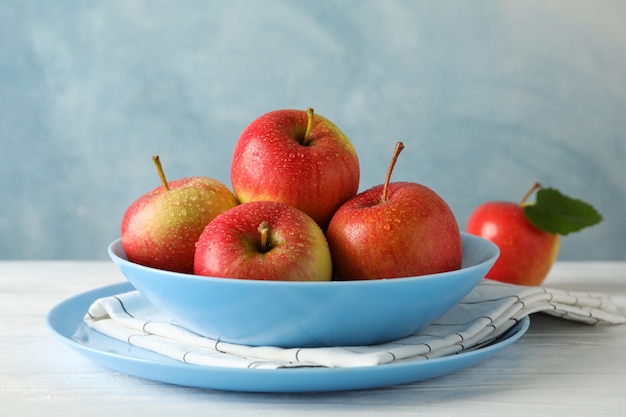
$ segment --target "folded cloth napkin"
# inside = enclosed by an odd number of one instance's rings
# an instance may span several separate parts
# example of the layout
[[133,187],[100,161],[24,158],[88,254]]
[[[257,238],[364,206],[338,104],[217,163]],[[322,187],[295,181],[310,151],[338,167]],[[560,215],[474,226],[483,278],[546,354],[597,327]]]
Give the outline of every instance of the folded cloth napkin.
[[120,341],[149,350],[186,363],[209,366],[274,369],[284,367],[341,367],[374,366],[398,361],[435,358],[475,349],[491,343],[527,315],[540,312],[588,324],[617,324],[626,323],[626,318],[605,294],[570,292],[542,287],[530,287],[511,285],[485,279],[458,304],[431,325],[408,337],[382,344],[366,346],[303,348],[282,348],[267,346],[254,347],[234,344],[207,338],[182,328],[153,306],[137,291],[133,291],[96,300],[90,307],[84,318],[86,325],[95,330]]

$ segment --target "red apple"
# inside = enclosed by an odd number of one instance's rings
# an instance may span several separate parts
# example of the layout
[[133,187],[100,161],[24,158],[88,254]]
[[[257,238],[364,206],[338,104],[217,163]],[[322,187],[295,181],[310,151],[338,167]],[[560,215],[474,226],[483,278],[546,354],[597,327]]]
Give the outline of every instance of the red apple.
[[327,231],[327,237],[332,256],[335,277],[341,280],[393,278],[406,277],[450,271],[460,269],[462,260],[462,247],[460,231],[456,220],[450,208],[440,196],[424,185],[408,182],[389,183],[390,177],[398,155],[403,148],[401,141],[397,146],[384,184],[372,188],[359,194],[341,206],[332,218]]
[[496,244],[500,249],[500,257],[485,277],[496,280],[521,285],[540,285],[547,275],[558,254],[559,244],[559,235],[540,230],[533,226],[524,215],[523,206],[510,202],[495,201],[480,205],[470,216],[466,228],[467,232],[486,238]]
[[554,189],[542,189],[537,195],[537,202],[533,204],[526,203],[527,198],[536,190],[542,187],[536,182],[519,203],[500,201],[487,202],[477,207],[470,215],[466,228],[467,232],[490,240],[500,248],[500,256],[490,271],[486,274],[486,278],[519,285],[537,286],[543,283],[558,255],[561,234],[566,234],[597,223],[601,220],[601,216],[587,203],[564,196]]
[[303,212],[296,208],[283,203],[270,201],[257,201],[242,204],[219,215],[205,228],[196,245],[195,266],[195,274],[214,277],[262,280],[301,281],[329,281],[332,276],[332,268],[330,252],[324,234],[315,221]]
[[154,268],[187,273],[193,273],[193,260],[195,252],[195,243],[207,224],[217,215],[237,205],[238,202],[232,192],[222,183],[217,180],[205,177],[192,177],[179,179],[168,183],[163,172],[158,156],[154,156],[154,161],[162,181],[162,185],[140,197],[129,206],[122,219],[121,232],[122,245],[129,260],[136,263]]
[[240,202],[267,200],[283,202],[304,211],[325,229],[333,214],[340,205],[355,195],[358,190],[360,173],[357,155],[350,141],[338,127],[328,120],[309,109],[308,111],[292,110],[278,110],[267,113],[257,118],[245,128],[235,146],[231,166],[231,180],[233,189]]

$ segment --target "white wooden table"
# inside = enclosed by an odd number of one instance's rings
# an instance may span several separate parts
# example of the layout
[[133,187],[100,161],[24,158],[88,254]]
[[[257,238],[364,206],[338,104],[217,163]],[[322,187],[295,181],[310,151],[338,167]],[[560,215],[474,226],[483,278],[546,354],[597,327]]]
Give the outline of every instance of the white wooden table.
[[[450,415],[487,416],[626,416],[626,326],[593,327],[541,315],[532,315],[530,330],[516,343],[481,364],[453,374],[417,383],[363,391],[305,394],[257,394],[213,391],[162,384],[109,370],[85,358],[62,343],[45,327],[45,315],[53,306],[67,298],[91,289],[125,281],[111,262],[30,262],[2,261],[0,268],[0,416],[180,416],[211,415],[234,416],[263,415],[269,416],[336,415],[380,416],[411,415],[446,416]],[[545,285],[564,290],[608,292],[622,308],[626,309],[626,262],[569,262],[556,264]]]

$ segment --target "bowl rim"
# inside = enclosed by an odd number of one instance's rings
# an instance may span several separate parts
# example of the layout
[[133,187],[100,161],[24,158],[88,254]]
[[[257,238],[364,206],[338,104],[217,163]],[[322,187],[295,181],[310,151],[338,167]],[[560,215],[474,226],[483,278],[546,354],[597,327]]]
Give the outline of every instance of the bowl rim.
[[[355,280],[307,281],[258,280],[203,276],[159,269],[132,262],[127,259],[121,242],[121,238],[117,238],[108,245],[107,250],[110,257],[114,263],[144,270],[158,275],[205,282],[218,282],[222,284],[254,286],[300,286],[304,287],[313,286],[317,287],[328,286],[336,287],[341,286],[357,286],[361,287],[376,285],[395,285],[392,283],[405,283],[433,279],[440,279],[466,273],[472,270],[481,268],[488,263],[495,263],[500,254],[500,249],[496,244],[482,237],[465,232],[460,232],[463,241],[467,240],[479,242],[489,248],[490,254],[487,259],[473,265],[462,267],[456,270],[445,272],[398,278],[385,278],[366,280]],[[125,256],[120,256],[116,251],[121,251]]]

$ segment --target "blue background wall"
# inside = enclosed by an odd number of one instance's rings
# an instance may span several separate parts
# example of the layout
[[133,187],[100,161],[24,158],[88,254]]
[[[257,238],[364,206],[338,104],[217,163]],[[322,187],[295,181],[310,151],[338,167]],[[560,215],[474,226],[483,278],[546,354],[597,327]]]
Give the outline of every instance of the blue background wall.
[[626,259],[626,28],[626,2],[620,1],[228,1],[33,1],[7,0],[0,2],[0,259],[106,259],[106,245],[119,235],[119,224],[125,208],[135,198],[159,184],[150,156],[160,154],[169,178],[206,174],[229,184],[230,155],[241,130],[258,115],[277,108],[313,108],[336,123],[353,141],[362,162],[362,190],[382,182],[394,143],[401,138],[406,145],[393,177],[429,185],[449,202],[463,228],[472,208],[488,199],[518,200],[536,180],[593,203],[606,217],[602,224],[563,239],[560,259]]

